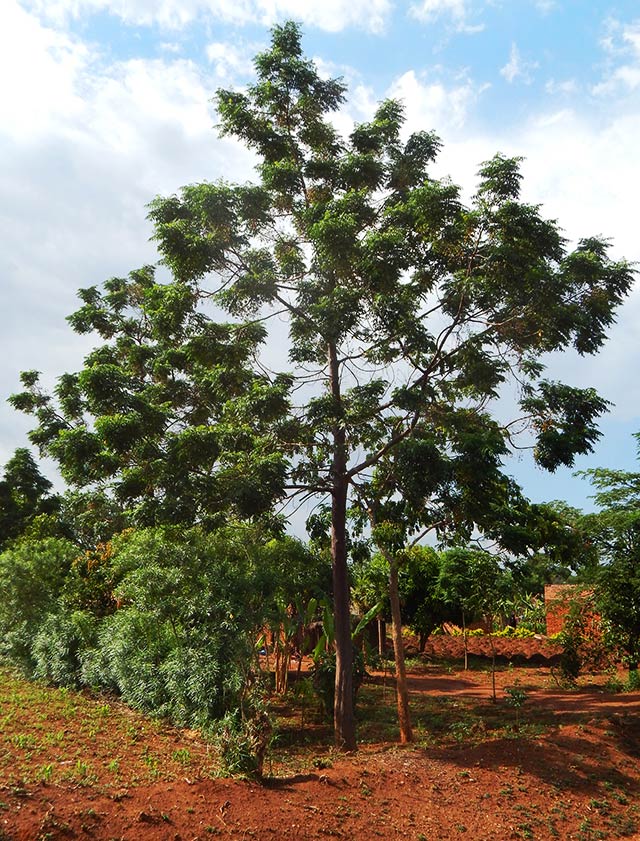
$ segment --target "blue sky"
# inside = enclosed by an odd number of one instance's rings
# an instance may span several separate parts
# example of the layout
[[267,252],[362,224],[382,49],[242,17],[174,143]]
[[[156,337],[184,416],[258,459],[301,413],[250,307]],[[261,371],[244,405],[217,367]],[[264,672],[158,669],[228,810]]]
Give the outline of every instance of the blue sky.
[[[390,0],[4,0],[0,7],[0,167],[0,311],[3,315],[0,379],[0,465],[23,443],[30,423],[5,405],[7,395],[18,389],[18,371],[33,368],[43,371],[49,384],[62,372],[77,369],[91,342],[71,334],[63,318],[76,308],[76,290],[156,259],[144,206],[157,193],[170,193],[186,182],[221,177],[244,182],[252,177],[252,156],[231,140],[217,138],[210,99],[217,87],[244,86],[252,77],[251,57],[268,42],[269,25],[291,17],[303,23],[305,48],[326,74],[343,76],[349,85],[349,100],[336,120],[343,130],[370,116],[378,100],[390,95],[404,99],[408,129],[435,129],[445,141],[438,167],[471,194],[478,165],[497,151],[524,155],[525,199],[543,204],[545,214],[558,219],[571,242],[584,235],[603,234],[613,239],[613,254],[640,262],[636,201],[640,182],[640,5],[635,2],[554,0],[417,0],[403,3]],[[596,453],[576,466],[636,467],[634,432],[640,430],[640,346],[638,332],[640,297],[634,288],[602,353],[594,359],[572,355],[550,358],[548,375],[580,386],[593,385],[615,405],[601,425],[604,434]],[[509,466],[533,499],[563,498],[581,507],[588,506],[589,486],[567,470],[550,477],[524,456]]]

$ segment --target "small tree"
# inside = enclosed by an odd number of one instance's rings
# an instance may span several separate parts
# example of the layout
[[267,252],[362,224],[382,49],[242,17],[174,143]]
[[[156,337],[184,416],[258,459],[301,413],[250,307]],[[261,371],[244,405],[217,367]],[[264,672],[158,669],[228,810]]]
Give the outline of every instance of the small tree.
[[38,424],[29,437],[43,453],[56,460],[66,481],[76,489],[88,489],[90,493],[68,498],[75,515],[89,521],[92,507],[113,508],[112,519],[125,508],[131,523],[144,526],[160,524],[198,524],[215,529],[228,514],[247,518],[269,513],[274,498],[283,492],[284,460],[273,445],[272,430],[288,407],[286,378],[271,379],[252,371],[249,364],[265,334],[261,325],[226,325],[213,322],[201,312],[201,294],[182,282],[166,285],[156,282],[153,268],[147,267],[126,277],[107,280],[104,293],[93,287],[79,291],[84,305],[68,319],[76,333],[96,333],[102,342],[86,358],[81,372],[60,376],[53,397],[41,389],[37,371],[22,373],[24,391],[9,398],[14,406],[36,417]]
[[0,483],[0,550],[6,546],[10,541],[20,537],[37,517],[51,514],[60,507],[60,497],[51,494],[52,484],[41,473],[29,450],[25,448],[19,448],[5,465],[3,477]]
[[[595,599],[602,616],[611,623],[614,639],[625,654],[630,673],[630,682],[635,682],[640,656],[640,473],[602,468],[594,468],[580,474],[588,477],[596,489],[594,498],[601,510],[595,514],[583,517],[583,526],[591,538],[603,561],[596,583]],[[640,457],[640,433],[635,434],[638,444],[638,457]]]
[[488,631],[492,650],[492,674],[493,700],[496,701],[495,674],[495,645],[493,637],[493,626],[497,616],[501,613],[509,586],[508,580],[496,557],[485,551],[456,548],[443,553],[439,584],[443,600],[460,608],[462,614],[464,654],[464,669],[468,669],[467,632],[467,621],[474,616],[482,618]]

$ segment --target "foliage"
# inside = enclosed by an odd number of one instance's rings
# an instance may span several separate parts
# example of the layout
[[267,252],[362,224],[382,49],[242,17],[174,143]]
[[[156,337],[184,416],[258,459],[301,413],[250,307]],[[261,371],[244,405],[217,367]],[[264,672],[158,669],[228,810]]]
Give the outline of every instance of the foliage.
[[[442,598],[438,588],[440,569],[440,555],[434,548],[423,546],[414,546],[400,553],[398,564],[399,589],[402,608],[403,621],[420,639],[420,650],[424,649],[426,641],[435,628],[443,622],[452,620],[455,616]],[[388,600],[388,582],[389,572],[388,565],[383,555],[376,553],[372,557],[364,559],[353,565],[354,586],[353,590],[355,599],[367,609],[377,602],[382,602],[384,618],[389,619],[390,611]]]
[[[610,636],[615,644],[622,650],[631,671],[635,671],[640,658],[640,534],[640,473],[596,468],[581,474],[588,476],[597,490],[595,500],[601,509],[598,513],[585,516],[584,524],[604,562],[599,571],[596,587],[596,598],[598,609],[611,626]],[[640,445],[640,434],[636,434],[636,438]]]
[[515,710],[516,716],[516,730],[519,730],[520,726],[520,712],[522,708],[527,700],[528,696],[527,692],[519,685],[519,680],[515,680],[513,687],[505,687],[505,703]]
[[[273,499],[282,493],[284,463],[273,445],[272,430],[287,408],[288,378],[277,376],[273,382],[250,369],[250,362],[265,335],[262,326],[214,324],[200,309],[201,297],[194,288],[178,281],[169,285],[157,282],[153,268],[146,267],[123,278],[114,278],[104,283],[104,293],[93,287],[79,291],[83,306],[68,319],[76,333],[96,333],[102,342],[89,353],[80,372],[60,376],[53,398],[40,387],[38,371],[22,373],[23,391],[10,397],[13,406],[36,417],[37,425],[29,437],[41,452],[57,461],[64,479],[76,489],[89,489],[84,508],[88,510],[99,500],[104,508],[112,498],[99,491],[113,491],[116,506],[127,509],[133,524],[199,523],[213,529],[229,511],[240,517],[258,516],[269,510]],[[70,504],[84,501],[77,494]]]
[[[323,650],[315,653],[312,671],[312,685],[321,703],[322,709],[326,717],[331,721],[333,714],[335,695],[336,660],[335,650]],[[359,648],[353,647],[352,680],[353,706],[355,707],[358,692],[363,683],[366,676],[366,667],[364,654]]]
[[254,698],[248,714],[239,709],[227,712],[215,727],[215,740],[219,755],[221,776],[256,778],[262,778],[265,753],[271,740],[272,726],[264,703],[259,698]]
[[61,611],[48,614],[32,640],[31,650],[34,663],[33,678],[46,680],[58,686],[69,687],[76,687],[80,684],[79,675],[83,657],[96,645],[97,618],[88,611]]
[[[322,623],[323,632],[312,654],[313,664],[311,677],[313,688],[320,700],[323,711],[330,718],[334,709],[335,693],[336,662],[335,639],[335,627],[329,602],[325,601],[321,605],[323,618]],[[361,648],[353,646],[353,658],[350,670],[353,703],[354,709],[358,692],[366,676],[366,668],[369,655],[365,645]],[[355,640],[375,616],[379,614],[383,604],[379,602],[370,607],[351,632],[351,639]]]
[[24,543],[0,555],[0,588],[7,595],[0,606],[2,653],[34,675],[65,686],[87,685],[114,691],[133,707],[167,717],[184,726],[205,728],[227,711],[241,708],[255,675],[255,639],[268,617],[273,615],[285,573],[272,565],[274,548],[258,529],[238,525],[207,534],[198,528],[185,531],[169,527],[125,532],[92,552],[81,553],[69,543],[51,538],[34,544]]
[[[441,597],[447,603],[459,607],[469,618],[476,617],[486,619],[492,618],[498,613],[509,590],[510,579],[501,567],[496,557],[486,551],[456,548],[443,552],[438,585]],[[489,629],[492,630],[493,622],[488,622]]]
[[12,541],[24,534],[38,517],[52,515],[60,506],[60,498],[50,493],[52,486],[51,482],[43,476],[28,449],[19,447],[5,466],[2,480],[0,480],[0,551]]
[[558,639],[563,647],[559,665],[560,674],[564,682],[573,684],[583,670],[598,671],[607,667],[610,661],[611,651],[602,629],[600,619],[596,613],[596,602],[593,593],[583,593],[570,600],[568,612]]
[[0,654],[31,672],[35,665],[33,653],[34,640],[51,610],[55,607],[78,550],[67,540],[49,538],[41,541],[24,542],[0,554],[0,591],[2,595],[0,602]]
[[131,526],[132,520],[124,506],[114,497],[105,492],[94,488],[83,491],[68,490],[59,497],[60,505],[55,515],[42,515],[34,519],[26,534],[35,537],[64,536],[85,550],[92,550],[99,544],[107,544],[112,537]]
[[181,534],[164,529],[143,531],[117,540],[112,559],[118,582],[114,593],[121,607],[102,622],[99,640],[100,654],[85,678],[116,686],[126,701],[136,708],[154,711],[188,727],[206,726],[208,722],[237,707],[250,681],[253,664],[253,642],[263,621],[272,592],[267,572],[255,561],[260,546],[248,551],[254,536],[243,528],[220,531],[210,535],[194,530]]
[[502,629],[494,632],[494,636],[499,637],[522,639],[530,638],[535,636],[536,631],[524,626],[520,625],[516,628],[512,626],[508,625]]
[[521,635],[546,634],[546,608],[543,596],[534,595],[527,593],[516,593],[512,601],[509,606],[517,623],[515,634],[517,637],[519,631]]
[[[640,527],[625,527],[624,549],[621,545],[615,548],[608,564],[602,567],[596,588],[598,608],[611,625],[610,636],[613,644],[624,652],[625,660],[631,671],[635,670],[640,659],[640,566],[638,562]],[[631,549],[634,543],[638,548]]]

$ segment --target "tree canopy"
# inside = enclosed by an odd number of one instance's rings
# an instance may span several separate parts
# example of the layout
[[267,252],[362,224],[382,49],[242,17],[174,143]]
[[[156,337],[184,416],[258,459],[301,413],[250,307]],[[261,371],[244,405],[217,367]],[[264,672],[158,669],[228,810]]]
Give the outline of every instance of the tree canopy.
[[281,494],[285,467],[272,430],[288,409],[286,376],[271,381],[250,366],[257,347],[264,338],[264,329],[258,324],[220,324],[202,313],[200,290],[182,282],[159,284],[151,266],[105,282],[103,292],[94,287],[79,291],[83,306],[67,319],[77,333],[95,333],[101,342],[86,358],[81,372],[60,376],[54,398],[40,389],[38,372],[30,371],[20,375],[26,390],[10,398],[14,406],[35,416],[39,424],[30,434],[31,441],[59,464],[63,476],[72,487],[95,490],[112,490],[115,500],[129,512],[131,522],[140,525],[198,523],[210,528],[222,523],[225,516],[253,517],[270,511],[274,498]]
[[20,536],[38,516],[52,513],[60,507],[60,499],[56,494],[51,494],[52,484],[40,471],[30,451],[25,448],[18,448],[4,467],[3,477],[0,481],[0,550],[12,540]]
[[[599,607],[603,615],[611,624],[614,638],[624,652],[631,670],[636,671],[640,658],[640,472],[595,468],[581,473],[589,478],[596,489],[594,498],[600,510],[583,518],[583,527],[590,536],[603,563],[598,570],[596,596]],[[638,454],[640,458],[640,433],[635,433],[638,444]]]

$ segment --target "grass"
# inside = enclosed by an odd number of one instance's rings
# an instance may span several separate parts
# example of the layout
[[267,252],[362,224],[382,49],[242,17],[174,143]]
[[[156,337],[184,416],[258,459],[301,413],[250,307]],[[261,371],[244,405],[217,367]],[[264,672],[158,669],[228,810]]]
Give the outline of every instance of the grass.
[[178,730],[134,711],[117,701],[107,701],[103,697],[28,681],[9,668],[0,667],[0,777],[7,786],[26,786],[40,782],[50,784],[100,785],[106,787],[124,787],[154,780],[173,780],[184,776],[186,768],[195,776],[215,776],[217,769],[216,755],[211,746],[196,734]]

